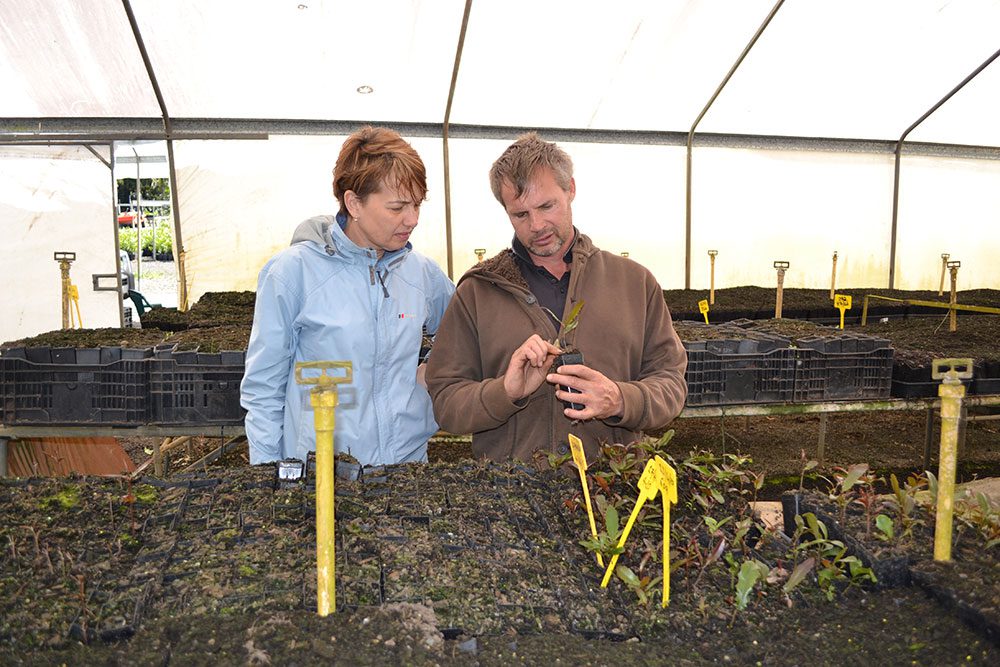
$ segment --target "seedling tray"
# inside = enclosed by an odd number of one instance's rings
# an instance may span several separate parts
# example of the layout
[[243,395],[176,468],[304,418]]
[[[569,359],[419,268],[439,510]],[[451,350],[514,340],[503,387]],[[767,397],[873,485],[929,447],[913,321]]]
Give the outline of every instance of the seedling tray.
[[147,361],[153,354],[152,348],[139,349],[115,347],[87,348],[63,348],[33,347],[6,349],[0,357],[0,422],[7,424],[88,424],[141,425],[148,422],[150,411],[148,401],[149,375]]
[[685,343],[688,356],[686,379],[688,386],[687,406],[757,403],[789,402],[794,398],[796,351],[788,347],[761,351],[771,345],[771,341],[743,340],[710,340]]
[[816,336],[800,339],[798,343],[794,402],[806,402],[889,398],[891,390],[894,352],[888,340],[862,335],[827,337]]
[[150,362],[149,387],[153,423],[162,425],[201,424],[237,425],[243,423],[245,411],[240,404],[240,385],[245,371],[245,352],[241,351],[215,353],[183,352],[172,350],[160,350]]

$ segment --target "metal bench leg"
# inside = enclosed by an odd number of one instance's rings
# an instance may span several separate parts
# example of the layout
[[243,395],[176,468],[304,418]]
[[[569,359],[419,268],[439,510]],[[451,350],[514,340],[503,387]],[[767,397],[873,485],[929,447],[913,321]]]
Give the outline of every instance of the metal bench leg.
[[930,461],[933,441],[934,425],[934,408],[927,408],[926,412],[923,466],[924,471],[930,470]]

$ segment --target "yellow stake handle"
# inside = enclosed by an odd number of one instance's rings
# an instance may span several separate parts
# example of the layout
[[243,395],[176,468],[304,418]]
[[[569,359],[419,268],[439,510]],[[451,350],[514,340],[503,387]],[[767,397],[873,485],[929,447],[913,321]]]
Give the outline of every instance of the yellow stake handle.
[[[959,378],[971,377],[972,359],[934,359],[932,369],[932,377],[938,379],[944,377],[939,389],[941,400],[941,438],[934,548],[934,560],[939,561],[951,561],[951,556],[954,489],[956,476],[958,431],[962,400],[966,389]],[[956,366],[964,366],[966,372],[956,372]],[[948,372],[940,373],[939,368],[948,367]]]
[[[597,529],[587,482],[585,472],[587,468],[587,463],[585,453],[583,449],[582,441],[575,435],[569,433],[568,437],[572,454],[578,469],[584,496],[592,537],[597,538]],[[596,555],[599,566],[604,567],[602,554],[598,553]]]
[[[296,381],[300,384],[317,384],[310,392],[310,399],[314,412],[316,439],[316,534],[317,556],[317,611],[320,616],[326,616],[336,610],[335,577],[335,503],[334,444],[335,410],[338,400],[336,384],[351,381],[351,362],[303,362],[296,364]],[[335,378],[326,374],[325,369],[334,367],[347,368],[347,376]],[[320,369],[321,375],[317,377],[304,378],[301,371],[307,368]]]

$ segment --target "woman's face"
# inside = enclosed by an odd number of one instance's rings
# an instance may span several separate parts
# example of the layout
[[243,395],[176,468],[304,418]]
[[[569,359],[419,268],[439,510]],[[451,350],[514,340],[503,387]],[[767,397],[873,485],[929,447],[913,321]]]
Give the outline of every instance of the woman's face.
[[352,191],[345,192],[345,203],[350,214],[350,219],[345,230],[348,237],[360,247],[375,249],[380,257],[384,252],[401,249],[408,241],[411,233],[418,223],[420,202],[414,200],[411,194],[388,186],[383,182],[378,190],[370,194],[363,200]]

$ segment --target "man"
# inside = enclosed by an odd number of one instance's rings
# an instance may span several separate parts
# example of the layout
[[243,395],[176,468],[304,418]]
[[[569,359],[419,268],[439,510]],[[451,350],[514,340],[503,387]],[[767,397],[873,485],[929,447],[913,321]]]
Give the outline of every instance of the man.
[[[563,150],[532,133],[520,137],[494,164],[490,173],[492,191],[505,210],[515,230],[511,248],[473,267],[462,277],[437,334],[434,353],[430,355],[426,378],[438,424],[451,433],[472,433],[474,454],[497,461],[513,458],[529,461],[534,451],[568,453],[567,433],[580,436],[592,461],[601,442],[631,442],[641,431],[662,428],[682,410],[687,392],[685,381],[686,354],[673,328],[660,286],[649,271],[632,261],[599,249],[573,226],[571,206],[576,193],[571,160]],[[566,365],[554,373],[550,367],[563,349],[557,343],[582,352],[585,363]],[[561,341],[556,341],[561,319],[582,301],[576,327]],[[582,410],[563,406],[570,401]],[[560,385],[581,392],[571,394]]]

